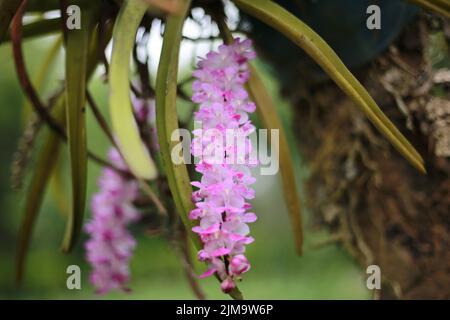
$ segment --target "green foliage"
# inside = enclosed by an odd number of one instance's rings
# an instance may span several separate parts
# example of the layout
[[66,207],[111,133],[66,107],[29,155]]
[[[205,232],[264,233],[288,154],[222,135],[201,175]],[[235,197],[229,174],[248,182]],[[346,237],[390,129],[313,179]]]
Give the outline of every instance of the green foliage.
[[[156,85],[156,116],[158,137],[165,173],[167,177],[170,189],[178,212],[187,230],[190,230],[192,226],[188,216],[189,212],[194,208],[191,198],[192,190],[187,169],[185,164],[174,164],[171,157],[172,147],[181,141],[179,135],[172,142],[172,136],[179,129],[178,124],[178,117],[176,108],[177,100],[177,82],[179,54],[180,45],[184,20],[190,1],[185,1],[183,15],[177,16],[172,16],[167,20],[165,28],[160,62],[158,70]],[[200,243],[199,239],[195,238],[196,245],[199,247]]]
[[296,17],[275,3],[269,0],[260,0],[256,2],[251,0],[234,0],[238,7],[243,10],[268,24],[282,33],[307,52],[323,69],[349,97],[351,97],[377,128],[410,163],[421,172],[425,172],[423,159],[408,141],[384,114],[373,99],[366,90],[345,66],[333,50],[328,46],[324,40],[305,24]]
[[66,231],[62,248],[66,252],[71,251],[81,232],[86,199],[87,161],[87,148],[85,118],[86,90],[89,44],[89,38],[93,31],[95,17],[91,11],[85,8],[85,15],[82,21],[82,26],[80,30],[67,30],[66,57],[66,81],[65,90],[67,126],[72,187],[72,208],[68,217]]
[[[167,183],[173,199],[165,199],[168,208],[175,208],[186,230],[192,237],[198,249],[201,244],[199,238],[191,232],[192,224],[187,215],[193,208],[191,197],[192,189],[186,164],[173,164],[171,154],[174,146],[181,141],[178,135],[172,141],[172,136],[179,127],[179,116],[177,109],[179,94],[177,81],[182,30],[192,4],[190,0],[179,0],[181,12],[152,11],[148,2],[141,0],[130,0],[110,2],[80,0],[75,3],[82,6],[82,30],[62,30],[61,18],[48,19],[42,16],[20,28],[10,36],[6,35],[11,20],[21,1],[0,0],[0,40],[13,41],[17,63],[22,64],[17,70],[25,93],[32,98],[30,104],[53,131],[48,132],[44,145],[39,153],[26,197],[25,211],[20,231],[17,255],[17,279],[21,279],[24,272],[25,258],[52,170],[56,165],[61,142],[68,142],[72,193],[71,206],[67,219],[63,248],[66,253],[74,248],[82,228],[88,182],[87,170],[89,157],[104,165],[110,165],[88,150],[86,127],[86,93],[90,77],[103,57],[105,49],[111,39],[111,29],[114,22],[112,55],[110,69],[105,71],[109,82],[109,108],[112,126],[120,152],[128,165],[133,176],[140,180],[157,180],[158,172],[135,119],[130,98],[130,84],[131,78],[130,61],[136,41],[136,34],[140,27],[148,27],[148,18],[164,20],[164,36],[155,89],[157,131],[164,171],[161,175],[162,184]],[[378,129],[407,160],[421,172],[425,172],[424,161],[415,149],[385,115],[366,90],[346,67],[326,42],[304,23],[274,2],[267,0],[233,0],[240,9],[275,28],[303,49],[315,60],[346,94],[350,96]],[[283,193],[294,233],[296,251],[301,254],[303,243],[303,226],[300,201],[294,172],[295,162],[283,126],[271,97],[267,91],[256,68],[252,67],[248,90],[258,107],[258,115],[265,129],[280,129],[280,163]],[[50,102],[44,107],[26,75],[25,65],[20,59],[22,40],[55,32],[65,36],[66,54],[64,87],[58,87]],[[449,17],[450,3],[445,0],[409,0]],[[28,12],[43,12],[60,8],[60,1],[48,0],[43,1],[29,0]],[[59,45],[58,41],[44,63],[37,81],[39,89]],[[280,252],[286,248],[271,244],[264,247]],[[229,294],[236,299],[243,299],[237,288]],[[222,34],[226,28],[224,21],[218,21]],[[116,17],[117,10],[103,10],[103,5],[120,10]],[[55,109],[53,113],[48,111],[53,103]],[[158,207],[158,202],[150,197],[151,202]],[[62,120],[65,111],[66,117],[65,127]],[[16,27],[21,26],[21,21],[16,20]],[[224,36],[229,39],[233,36],[229,33]],[[59,94],[60,89],[64,89],[64,95]]]
[[[40,19],[36,21],[31,22],[23,26],[23,39],[27,40],[30,39],[44,36],[49,34],[53,34],[59,32],[61,27],[62,23],[60,18],[54,18],[52,19]],[[8,41],[12,40],[10,34],[6,34],[4,40]]]
[[[52,171],[53,167],[57,161],[61,142],[60,137],[53,131],[48,130],[46,140],[38,157],[33,176],[27,191],[22,223],[20,229],[16,260],[16,281],[21,283],[24,274],[26,254],[30,244],[32,234],[45,193]],[[56,119],[62,124],[64,115],[64,99],[61,97],[55,107]]]
[[284,195],[291,222],[296,246],[296,250],[299,255],[302,255],[303,237],[303,224],[302,219],[301,204],[295,178],[295,172],[291,149],[288,144],[288,140],[285,133],[280,119],[278,115],[272,98],[269,94],[256,68],[251,66],[250,70],[251,74],[248,86],[250,94],[257,107],[258,116],[261,120],[265,128],[270,130],[275,129],[279,129],[279,156],[280,170]]
[[433,11],[448,18],[450,18],[450,2],[447,0],[407,0],[410,2],[418,5],[421,6],[426,9],[429,10]]
[[146,147],[142,141],[134,118],[132,106],[130,100],[130,77],[129,66],[130,58],[134,42],[134,36],[148,7],[143,1],[135,1],[127,0],[124,3],[118,16],[113,35],[113,48],[110,72],[110,111],[113,129],[117,136],[118,144],[120,151],[133,174],[137,177],[144,179],[154,179],[157,175],[156,167]]

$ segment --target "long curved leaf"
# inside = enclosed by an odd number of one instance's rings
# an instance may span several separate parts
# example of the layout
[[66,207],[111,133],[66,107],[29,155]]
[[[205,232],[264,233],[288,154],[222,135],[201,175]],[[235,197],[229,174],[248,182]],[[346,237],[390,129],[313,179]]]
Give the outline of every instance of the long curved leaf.
[[65,165],[65,159],[62,155],[58,155],[55,160],[52,174],[50,178],[50,184],[49,188],[50,192],[50,195],[58,209],[58,211],[62,217],[66,218],[70,214],[69,199],[66,194],[65,181],[66,174]]
[[293,162],[287,138],[282,124],[277,112],[273,101],[255,67],[251,64],[250,69],[251,75],[248,84],[249,94],[257,106],[257,113],[265,128],[270,130],[275,129],[279,130],[279,153],[280,169],[283,191],[289,213],[294,236],[297,254],[302,255],[303,235],[303,226],[302,219],[301,204],[297,187]]
[[[164,169],[168,179],[171,192],[178,211],[187,230],[192,229],[192,224],[188,217],[189,212],[194,208],[191,198],[192,190],[187,169],[185,164],[175,165],[171,158],[171,152],[174,146],[179,143],[179,137],[177,141],[171,141],[172,133],[179,129],[176,106],[177,92],[177,84],[178,64],[181,36],[181,32],[185,17],[184,16],[170,16],[166,23],[160,61],[158,69],[156,84],[156,120],[159,142]],[[196,243],[199,247],[200,242],[196,236]],[[188,2],[185,7],[189,6],[190,0]]]
[[[27,0],[30,2],[27,6],[27,11],[30,12],[37,12],[41,13],[46,11],[50,11],[59,10],[60,8],[60,0]],[[78,1],[74,4],[78,4],[77,2],[81,0],[75,0]],[[73,2],[75,1],[70,1]]]
[[65,88],[68,140],[69,148],[72,190],[72,201],[70,214],[67,220],[66,229],[62,249],[65,253],[71,251],[81,232],[86,199],[87,171],[87,149],[85,115],[87,69],[89,46],[89,35],[93,32],[92,23],[93,15],[89,8],[85,8],[83,17],[81,29],[68,30],[67,34],[66,55],[66,84]]
[[[194,208],[191,198],[192,190],[187,169],[185,164],[174,164],[171,158],[171,153],[174,147],[179,141],[179,136],[176,141],[172,141],[172,133],[177,132],[178,126],[178,120],[176,107],[178,66],[180,45],[182,36],[182,29],[191,1],[189,0],[183,0],[182,6],[184,10],[182,14],[169,16],[165,26],[163,44],[156,82],[156,120],[158,133],[158,137],[164,168],[168,179],[170,190],[174,199],[177,210],[186,228],[193,239],[197,249],[201,249],[201,241],[191,230],[192,224],[188,217],[189,212]],[[233,298],[240,300],[244,297],[237,287],[228,294]]]
[[[43,196],[47,186],[50,172],[49,168],[57,166],[56,162],[58,157],[56,152],[52,152],[55,148],[50,146],[55,142],[50,142],[50,136],[46,145],[43,149],[39,158],[36,170],[32,179],[27,196],[25,212],[24,218],[20,232],[16,263],[17,263],[16,276],[19,282],[23,275],[27,248],[28,248],[32,233],[33,226],[36,220],[41,204]],[[90,51],[89,56],[89,60],[87,66],[87,72],[88,78],[91,76],[96,66],[101,53],[111,38],[111,28],[105,29],[101,42],[97,41],[98,47]],[[66,105],[65,95],[59,95],[54,107],[55,113],[54,117],[59,123],[63,123],[63,118],[65,114],[65,103]],[[62,137],[57,135],[60,142],[65,141]],[[52,130],[51,134],[56,134]],[[58,168],[53,169],[58,171]]]
[[[49,19],[43,19],[31,22],[23,25],[23,33],[22,37],[24,41],[36,37],[43,36],[56,33],[61,30],[62,23],[60,18],[53,18]],[[4,43],[11,40],[10,34],[6,34],[4,38]]]
[[157,171],[153,161],[144,143],[142,142],[134,116],[130,99],[129,86],[130,76],[129,72],[130,58],[138,27],[149,5],[141,0],[126,0],[119,13],[113,34],[113,46],[110,70],[110,111],[113,129],[117,136],[119,148],[125,160],[133,174],[138,177],[144,179],[154,179],[157,175]]
[[[26,255],[30,242],[33,231],[34,225],[38,215],[52,171],[52,168],[56,161],[60,150],[61,139],[55,132],[47,129],[47,138],[38,157],[33,176],[27,191],[25,203],[24,214],[20,229],[19,234],[16,258],[16,280],[19,284],[23,277],[25,266]],[[64,99],[60,98],[55,106],[55,118],[61,123],[64,117]]]
[[307,52],[324,70],[346,94],[354,100],[375,126],[392,144],[412,165],[422,173],[426,172],[423,159],[408,141],[384,114],[373,99],[365,89],[346,67],[336,54],[326,43],[323,39],[299,19],[277,4],[269,0],[233,0],[240,9],[252,15],[268,24],[282,33]]
[[[252,99],[257,104],[257,113],[265,128],[270,130],[274,129],[279,131],[279,154],[281,178],[283,187],[284,195],[293,230],[296,250],[299,255],[302,255],[303,237],[303,227],[301,207],[301,203],[295,179],[295,172],[291,154],[288,143],[287,137],[280,119],[276,110],[275,105],[255,67],[250,63],[250,78],[247,85],[247,88]],[[230,44],[233,42],[233,36],[224,19],[218,18],[218,25],[220,33],[225,43]]]
[[450,18],[450,1],[446,0],[407,0],[410,2],[420,6],[427,10],[430,10],[442,15],[447,18]]
[[[36,91],[40,91],[42,88],[52,65],[55,61],[55,59],[60,49],[62,42],[62,37],[58,37],[50,48],[45,58],[38,71],[34,80]],[[22,110],[22,115],[23,121],[25,124],[28,120],[32,110],[32,106],[28,98],[24,103]]]
[[[279,131],[279,157],[280,163],[281,181],[283,185],[283,193],[285,197],[295,241],[295,247],[298,255],[302,255],[303,239],[303,224],[300,198],[295,180],[295,175],[294,166],[292,162],[292,156],[289,147],[287,137],[273,101],[255,67],[250,63],[250,78],[247,84],[247,89],[251,98],[255,103],[257,107],[256,111],[265,128],[270,130],[274,129]],[[220,33],[225,43],[230,44],[233,42],[233,36],[224,19],[218,18],[218,24]]]

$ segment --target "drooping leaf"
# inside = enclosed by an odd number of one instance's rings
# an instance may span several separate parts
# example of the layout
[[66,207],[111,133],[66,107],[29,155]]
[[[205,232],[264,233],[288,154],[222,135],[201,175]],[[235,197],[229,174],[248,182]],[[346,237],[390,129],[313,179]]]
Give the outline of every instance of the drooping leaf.
[[[34,82],[36,90],[39,91],[41,90],[49,73],[51,67],[54,62],[57,55],[60,49],[62,42],[62,37],[58,37],[50,48],[36,75]],[[33,108],[28,98],[24,103],[22,110],[22,117],[25,124],[29,119],[30,114]]]
[[[16,257],[16,280],[19,284],[22,279],[24,272],[26,255],[32,235],[34,226],[43,200],[50,176],[52,172],[52,168],[56,161],[60,150],[61,138],[53,131],[47,129],[46,140],[39,154],[32,178],[26,194],[24,214],[19,233],[18,243]],[[64,117],[64,99],[60,98],[55,107],[55,118],[62,124]]]
[[[181,39],[181,32],[184,22],[184,15],[182,16],[170,16],[167,20],[164,32],[163,44],[156,82],[156,120],[158,137],[164,169],[167,176],[171,192],[178,211],[187,230],[192,228],[191,222],[188,218],[188,214],[194,207],[191,199],[192,189],[187,169],[185,164],[174,165],[171,157],[171,153],[174,146],[180,143],[180,138],[178,135],[176,140],[172,141],[172,134],[178,130],[178,119],[176,107],[177,91],[177,83],[179,52]],[[197,245],[201,244],[196,236]],[[184,5],[187,7],[191,1]]]
[[[33,226],[35,222],[42,202],[43,192],[47,186],[51,168],[57,166],[55,162],[58,157],[57,152],[47,151],[42,152],[35,170],[27,197],[26,207],[24,220],[22,224],[17,252],[17,278],[20,279],[24,273],[25,257],[31,236]],[[87,75],[89,79],[97,64],[100,57],[111,37],[112,28],[107,27],[103,32],[103,36],[100,41],[96,41],[97,46],[89,51],[89,60],[87,66]],[[65,106],[66,102],[64,93],[56,98],[53,115],[58,124],[62,124],[65,113]],[[66,141],[65,135],[56,134],[52,129],[51,133],[56,135],[60,142]],[[48,138],[47,147],[44,147],[43,150],[52,150],[56,148],[50,147],[50,138]]]
[[[52,18],[50,19],[43,19],[31,22],[23,25],[23,40],[33,39],[34,37],[44,36],[56,33],[60,31],[62,26],[61,18]],[[11,40],[10,34],[6,34],[4,38],[4,43]]]
[[52,172],[50,179],[50,195],[56,205],[58,209],[58,214],[59,212],[65,219],[70,213],[69,199],[66,194],[65,179],[66,175],[65,166],[65,158],[59,153],[55,160]]
[[[299,255],[302,255],[303,237],[303,228],[300,197],[298,193],[297,186],[295,179],[295,172],[291,154],[288,143],[287,137],[280,119],[276,110],[274,102],[267,90],[256,68],[250,63],[250,78],[248,82],[247,87],[250,96],[257,106],[257,113],[262,122],[264,127],[269,130],[278,130],[279,136],[279,152],[279,154],[274,156],[279,158],[280,165],[280,170],[284,195],[293,230],[296,250]],[[223,17],[217,17],[219,30],[222,37],[225,43],[230,44],[233,42],[233,36],[226,23]],[[270,152],[275,152],[275,149]]]
[[63,252],[70,252],[81,233],[83,216],[85,207],[86,196],[87,166],[87,149],[85,115],[87,70],[89,46],[89,37],[93,30],[93,21],[94,16],[91,8],[87,7],[82,11],[84,12],[81,29],[67,30],[66,57],[66,84],[65,89],[68,141],[69,147],[72,196],[71,210],[67,219],[66,230],[62,247]]
[[420,6],[427,10],[429,10],[442,15],[447,18],[450,18],[450,1],[448,0],[407,0],[410,2]]
[[[177,81],[180,45],[182,37],[182,30],[191,0],[182,0],[183,13],[178,15],[170,15],[167,19],[164,31],[163,45],[158,70],[156,84],[156,120],[159,142],[164,168],[168,179],[170,190],[175,202],[176,208],[181,217],[186,229],[194,240],[197,249],[201,249],[201,242],[198,237],[191,230],[192,224],[188,217],[189,212],[194,208],[191,198],[192,190],[187,169],[185,163],[176,164],[172,161],[171,154],[174,146],[181,142],[178,132],[178,120],[176,107],[177,89]],[[237,287],[228,294],[235,299],[242,299],[242,295]]]
[[279,163],[284,196],[286,201],[295,240],[296,250],[299,255],[302,255],[303,235],[303,228],[301,208],[301,204],[295,177],[295,172],[289,145],[283,126],[277,112],[273,101],[255,67],[251,64],[250,69],[251,76],[248,83],[248,87],[251,98],[256,103],[258,116],[261,120],[264,127],[269,130],[279,130]]
[[[58,10],[60,9],[60,0],[28,0],[27,11],[29,12],[42,13],[42,12]],[[81,0],[76,0],[77,2]],[[70,1],[73,2],[75,1]]]
[[22,1],[20,0],[0,0],[0,43],[1,43],[6,33],[13,18],[15,13],[19,7]]
[[130,75],[129,68],[131,55],[136,33],[139,25],[149,5],[141,0],[127,0],[123,4],[118,16],[113,35],[113,46],[110,70],[110,111],[113,129],[117,136],[120,151],[133,174],[138,177],[144,179],[154,179],[157,175],[157,171],[153,161],[144,143],[142,142],[135,119],[133,115],[133,109],[130,100],[129,84],[130,80]]
[[233,0],[240,9],[259,19],[282,33],[307,52],[324,70],[347,95],[354,100],[375,126],[392,144],[413,166],[421,172],[425,174],[424,160],[409,142],[384,114],[373,99],[365,89],[346,67],[336,54],[321,37],[295,16],[274,2],[267,0]]

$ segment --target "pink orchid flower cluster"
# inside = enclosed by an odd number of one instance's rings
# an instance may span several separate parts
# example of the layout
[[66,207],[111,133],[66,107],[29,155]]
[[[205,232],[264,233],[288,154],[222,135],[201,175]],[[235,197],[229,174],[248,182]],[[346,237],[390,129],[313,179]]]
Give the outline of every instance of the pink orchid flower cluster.
[[[250,264],[244,254],[246,246],[255,240],[249,236],[248,223],[256,221],[256,215],[248,211],[252,206],[246,201],[255,197],[254,190],[249,186],[256,181],[251,175],[250,168],[255,164],[247,163],[243,164],[229,161],[230,159],[249,158],[251,151],[251,141],[247,136],[255,130],[247,114],[255,111],[255,104],[250,101],[244,85],[249,78],[248,61],[256,57],[251,48],[251,41],[236,39],[231,45],[221,45],[217,52],[212,51],[198,64],[199,68],[193,74],[196,79],[193,84],[193,92],[192,101],[199,104],[199,111],[195,113],[195,121],[201,124],[202,128],[194,130],[194,138],[191,145],[191,154],[200,159],[195,170],[203,175],[201,180],[191,184],[199,189],[194,191],[192,197],[197,207],[190,212],[190,219],[200,221],[192,230],[200,236],[204,248],[198,252],[198,260],[208,262],[208,271],[201,275],[202,278],[215,274],[222,280],[221,287],[224,292],[230,292],[235,286],[235,281],[240,279],[242,274],[249,270]],[[246,148],[224,148],[219,157],[222,161],[209,161],[211,145],[226,136],[226,130],[234,130],[236,135],[244,136]],[[209,135],[203,135],[206,130]]]
[[[104,294],[112,290],[117,289],[128,291],[127,284],[130,278],[129,263],[137,242],[127,228],[129,224],[136,221],[140,218],[140,214],[133,204],[138,195],[138,182],[111,168],[104,168],[98,182],[100,191],[94,195],[91,205],[93,217],[85,228],[90,237],[85,246],[87,253],[87,259],[93,269],[90,275],[90,281],[96,289],[97,293]],[[140,99],[133,97],[133,103],[137,120],[149,126],[152,136],[154,129],[155,107],[153,99]],[[109,161],[118,169],[127,172],[128,168],[117,149],[111,148],[108,154]]]
[[[93,269],[90,275],[90,280],[100,295],[115,289],[121,289],[127,291],[126,285],[129,280],[129,261],[136,245],[136,241],[127,229],[128,224],[139,219],[139,211],[132,205],[138,194],[138,185],[136,181],[128,179],[113,169],[109,168],[104,168],[98,182],[100,190],[92,199],[91,207],[93,214],[93,218],[86,226],[85,230],[91,237],[86,244],[87,258]],[[128,170],[117,149],[112,148],[108,155],[112,164],[123,170]]]

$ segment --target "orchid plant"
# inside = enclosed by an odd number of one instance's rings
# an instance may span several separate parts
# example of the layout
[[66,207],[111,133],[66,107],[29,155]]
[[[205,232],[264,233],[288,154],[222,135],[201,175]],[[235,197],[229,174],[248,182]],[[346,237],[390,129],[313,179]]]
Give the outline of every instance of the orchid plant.
[[[252,186],[255,180],[250,169],[258,163],[237,164],[226,160],[237,158],[249,159],[252,145],[249,135],[256,129],[248,116],[255,111],[265,129],[279,129],[279,154],[282,184],[291,222],[297,253],[301,255],[303,238],[301,208],[289,145],[274,104],[251,61],[257,57],[250,41],[241,29],[230,30],[224,8],[228,1],[186,0],[109,0],[99,1],[77,0],[0,0],[0,41],[11,43],[19,83],[34,112],[29,117],[24,139],[33,140],[40,128],[48,127],[45,144],[37,153],[37,164],[29,185],[23,221],[19,237],[16,279],[21,280],[34,225],[52,172],[57,166],[57,154],[64,143],[68,144],[71,179],[71,203],[61,249],[68,254],[77,244],[81,233],[85,232],[90,238],[85,244],[86,257],[92,268],[90,280],[98,293],[105,293],[115,289],[128,290],[129,264],[136,242],[127,225],[134,223],[146,224],[144,216],[163,221],[158,228],[180,254],[190,284],[198,298],[204,298],[197,278],[213,275],[219,280],[222,291],[237,299],[244,298],[237,284],[250,269],[251,258],[245,255],[245,246],[253,242],[248,224],[257,220],[249,201],[256,196]],[[421,172],[426,172],[422,157],[384,114],[369,94],[324,40],[295,16],[272,0],[231,0],[239,11],[262,21],[278,31],[306,51],[339,87],[352,98],[373,124],[411,164]],[[180,44],[187,40],[182,30],[186,20],[192,19],[191,10],[201,7],[220,31],[219,37],[223,44],[200,59],[192,76],[193,97],[187,97],[178,83]],[[43,68],[44,73],[54,56],[55,48],[65,47],[65,80],[48,99],[40,97],[27,69],[22,47],[25,40],[50,34],[60,34]],[[188,128],[191,123],[182,123],[177,113],[177,98],[190,100],[198,106],[191,119],[202,123],[202,128],[194,130],[190,151],[198,160],[194,166],[172,162],[172,150],[181,139],[176,133],[180,126]],[[137,47],[147,42],[152,23],[157,20],[163,24],[163,42],[155,85],[151,84],[148,63],[136,54]],[[110,123],[105,119],[87,87],[98,65],[103,65],[109,86],[109,103]],[[86,105],[90,108],[111,144],[107,159],[88,148],[86,126]],[[99,192],[91,196],[91,216],[85,220],[87,161],[98,163],[103,169],[98,181]],[[244,138],[244,148],[227,148],[212,161],[207,152],[227,129]],[[19,181],[34,143],[30,142],[19,149],[14,166],[14,175]],[[450,17],[450,4],[444,0],[413,0],[418,4]],[[194,275],[189,250],[191,241],[196,246],[199,260],[206,263],[207,269],[201,276]],[[71,19],[74,8],[79,8],[81,15],[79,28],[71,28],[66,22]],[[61,12],[56,18],[43,13]],[[111,56],[104,54],[112,42]],[[207,136],[202,134],[206,129],[213,133]]]

